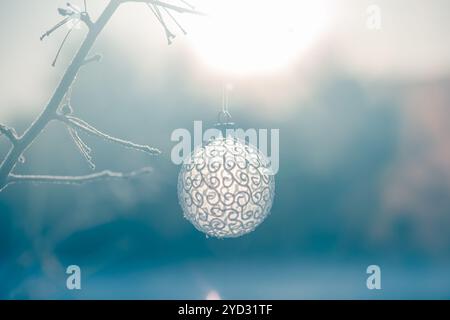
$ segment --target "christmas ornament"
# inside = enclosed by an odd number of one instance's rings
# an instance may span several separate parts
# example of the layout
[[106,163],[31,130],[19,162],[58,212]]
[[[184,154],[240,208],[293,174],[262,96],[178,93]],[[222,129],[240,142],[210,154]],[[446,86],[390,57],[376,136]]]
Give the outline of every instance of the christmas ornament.
[[[178,180],[178,197],[185,216],[196,228],[210,236],[221,238],[239,237],[252,231],[263,222],[270,212],[274,196],[275,183],[268,159],[255,147],[225,133],[220,137],[211,139],[206,145],[197,147],[189,157],[183,163]],[[219,116],[219,125],[226,127],[231,126],[231,117],[225,107]]]

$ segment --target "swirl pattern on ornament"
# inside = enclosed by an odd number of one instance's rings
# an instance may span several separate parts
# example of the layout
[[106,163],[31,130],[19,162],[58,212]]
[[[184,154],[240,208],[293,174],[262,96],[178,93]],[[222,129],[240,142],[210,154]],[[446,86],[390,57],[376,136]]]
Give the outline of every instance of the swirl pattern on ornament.
[[238,237],[253,231],[258,225],[262,223],[270,212],[274,196],[275,182],[270,170],[270,163],[264,155],[254,147],[234,138],[228,137],[212,139],[206,146],[197,148],[184,162],[178,178],[178,197],[185,216],[196,228],[210,236],[221,238],[230,237]]

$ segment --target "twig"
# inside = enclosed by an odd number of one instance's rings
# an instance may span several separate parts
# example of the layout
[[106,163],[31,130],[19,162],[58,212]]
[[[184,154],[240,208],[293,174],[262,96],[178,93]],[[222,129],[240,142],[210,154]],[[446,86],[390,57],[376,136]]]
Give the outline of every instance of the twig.
[[146,3],[146,4],[150,9],[153,13],[162,26],[165,32],[166,37],[169,45],[172,44],[172,39],[174,39],[176,37],[169,29],[166,24],[162,15],[158,7],[157,6]]
[[41,41],[45,39],[44,38],[49,36],[56,30],[60,27],[69,22],[72,18],[69,16],[59,22],[54,26],[39,37]]
[[52,63],[52,66],[55,67],[57,60],[64,45],[67,39],[71,33],[73,29],[69,29],[59,47],[55,57]]
[[91,169],[93,170],[95,169],[95,165],[90,154],[91,153],[91,149],[79,136],[77,131],[70,127],[68,127],[68,129],[69,133],[73,140],[77,148],[84,158],[88,164]]
[[174,5],[160,1],[154,0],[120,0],[123,2],[132,2],[147,3],[172,10],[179,13],[186,13],[200,15],[207,15],[204,13],[190,8],[186,8]]
[[100,62],[102,59],[102,55],[100,54],[96,54],[93,56],[85,59],[82,64],[83,66],[92,62]]
[[3,135],[14,145],[17,143],[18,137],[16,132],[14,128],[9,127],[2,124],[0,124],[0,136]]
[[126,148],[132,149],[150,154],[151,155],[157,155],[161,154],[160,150],[154,148],[147,145],[142,145],[129,141],[114,137],[102,132],[86,122],[86,121],[76,117],[68,115],[69,116],[58,116],[57,119],[63,122],[69,126],[75,129],[79,129],[91,135],[96,136],[110,142],[116,143],[125,147]]
[[64,184],[73,184],[78,185],[97,181],[101,180],[120,179],[128,179],[136,177],[141,175],[148,174],[152,172],[152,168],[146,167],[139,170],[129,172],[125,173],[119,172],[115,172],[108,170],[103,171],[87,175],[75,176],[63,176],[41,175],[22,175],[10,174],[8,180],[8,184],[31,182],[31,183]]
[[177,20],[171,13],[167,8],[163,8],[166,13],[177,26],[183,33],[185,36],[187,33],[186,31]]
[[184,0],[178,0],[183,3],[192,9],[195,9],[195,6],[194,6],[188,2]]

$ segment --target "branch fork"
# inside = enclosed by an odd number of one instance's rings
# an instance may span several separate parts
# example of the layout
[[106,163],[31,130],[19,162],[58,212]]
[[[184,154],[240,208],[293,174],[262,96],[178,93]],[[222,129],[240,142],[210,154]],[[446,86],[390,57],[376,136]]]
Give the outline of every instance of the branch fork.
[[16,144],[19,139],[15,129],[2,124],[0,124],[0,136],[3,135],[9,140],[12,145],[16,145]]

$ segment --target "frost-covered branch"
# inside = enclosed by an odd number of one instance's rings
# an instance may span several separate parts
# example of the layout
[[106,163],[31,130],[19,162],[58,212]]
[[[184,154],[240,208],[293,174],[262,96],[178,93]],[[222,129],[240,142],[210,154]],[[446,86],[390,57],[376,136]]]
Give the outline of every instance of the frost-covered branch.
[[15,129],[2,124],[0,124],[0,136],[3,135],[10,141],[12,145],[15,145],[18,139],[17,133],[16,133]]
[[[154,0],[110,0],[97,20],[93,22],[87,11],[86,1],[84,1],[84,9],[80,9],[67,2],[66,8],[59,8],[58,12],[64,19],[42,35],[41,40],[48,36],[61,27],[65,25],[69,26],[69,30],[59,48],[53,63],[54,66],[63,46],[77,21],[80,20],[86,24],[88,28],[87,35],[64,74],[59,84],[42,112],[22,135],[18,136],[13,129],[2,125],[0,127],[0,135],[5,135],[13,145],[0,165],[0,191],[11,183],[26,182],[47,182],[74,183],[90,181],[106,178],[122,178],[134,176],[137,172],[126,174],[106,171],[85,176],[76,177],[50,176],[23,176],[12,173],[17,163],[23,159],[23,153],[29,148],[49,122],[55,119],[63,120],[69,127],[69,131],[78,148],[88,162],[93,168],[93,163],[90,157],[91,150],[78,135],[78,129],[111,142],[117,143],[125,147],[156,155],[160,153],[157,149],[145,145],[141,145],[105,134],[83,120],[71,116],[71,112],[62,116],[58,112],[64,99],[70,96],[70,90],[81,67],[89,63],[100,59],[99,54],[87,59],[90,51],[97,38],[119,6],[124,3],[131,2],[140,2],[150,4],[156,7],[161,7],[164,11],[169,10],[179,13],[201,14],[183,0],[179,0],[185,7]],[[73,111],[72,107],[68,104],[69,111]],[[164,19],[160,13],[160,20]],[[173,15],[167,14],[172,19]]]
[[151,155],[158,155],[162,153],[158,149],[151,147],[147,145],[142,145],[129,141],[114,137],[102,132],[82,119],[72,116],[68,115],[66,116],[58,116],[58,120],[62,121],[71,128],[76,130],[77,129],[81,130],[93,136],[95,136],[110,142],[118,144],[126,148],[132,149],[150,154]]
[[173,39],[175,38],[175,34],[172,33],[164,18],[168,17],[184,34],[188,34],[185,30],[181,25],[176,18],[171,12],[172,11],[179,13],[183,13],[187,12],[202,15],[204,14],[195,10],[194,7],[187,2],[183,0],[178,0],[186,6],[188,6],[188,8],[176,6],[162,2],[158,1],[148,1],[150,0],[142,1],[138,1],[130,0],[136,2],[144,2],[151,11],[163,28],[169,45],[171,44]]
[[152,172],[151,168],[146,167],[139,170],[124,173],[120,172],[115,172],[107,170],[87,175],[75,176],[63,176],[41,175],[21,175],[11,174],[8,179],[8,184],[23,183],[55,184],[73,184],[78,185],[93,182],[104,180],[117,180],[121,179],[124,180],[133,178],[142,175],[148,174]]
[[53,95],[46,106],[43,111],[24,133],[16,142],[10,150],[0,166],[0,190],[6,186],[10,175],[22,155],[26,150],[35,140],[50,121],[54,119],[58,108],[77,75],[91,48],[98,36],[121,3],[123,2],[119,0],[111,0],[95,23],[90,27],[87,35],[71,63],[66,70],[60,82]]
[[188,6],[188,8],[184,7],[178,6],[160,1],[154,0],[120,0],[123,2],[136,2],[152,4],[153,5],[172,10],[178,13],[186,13],[200,15],[205,15],[203,12],[195,10],[193,6],[189,4],[185,1],[180,1]]

